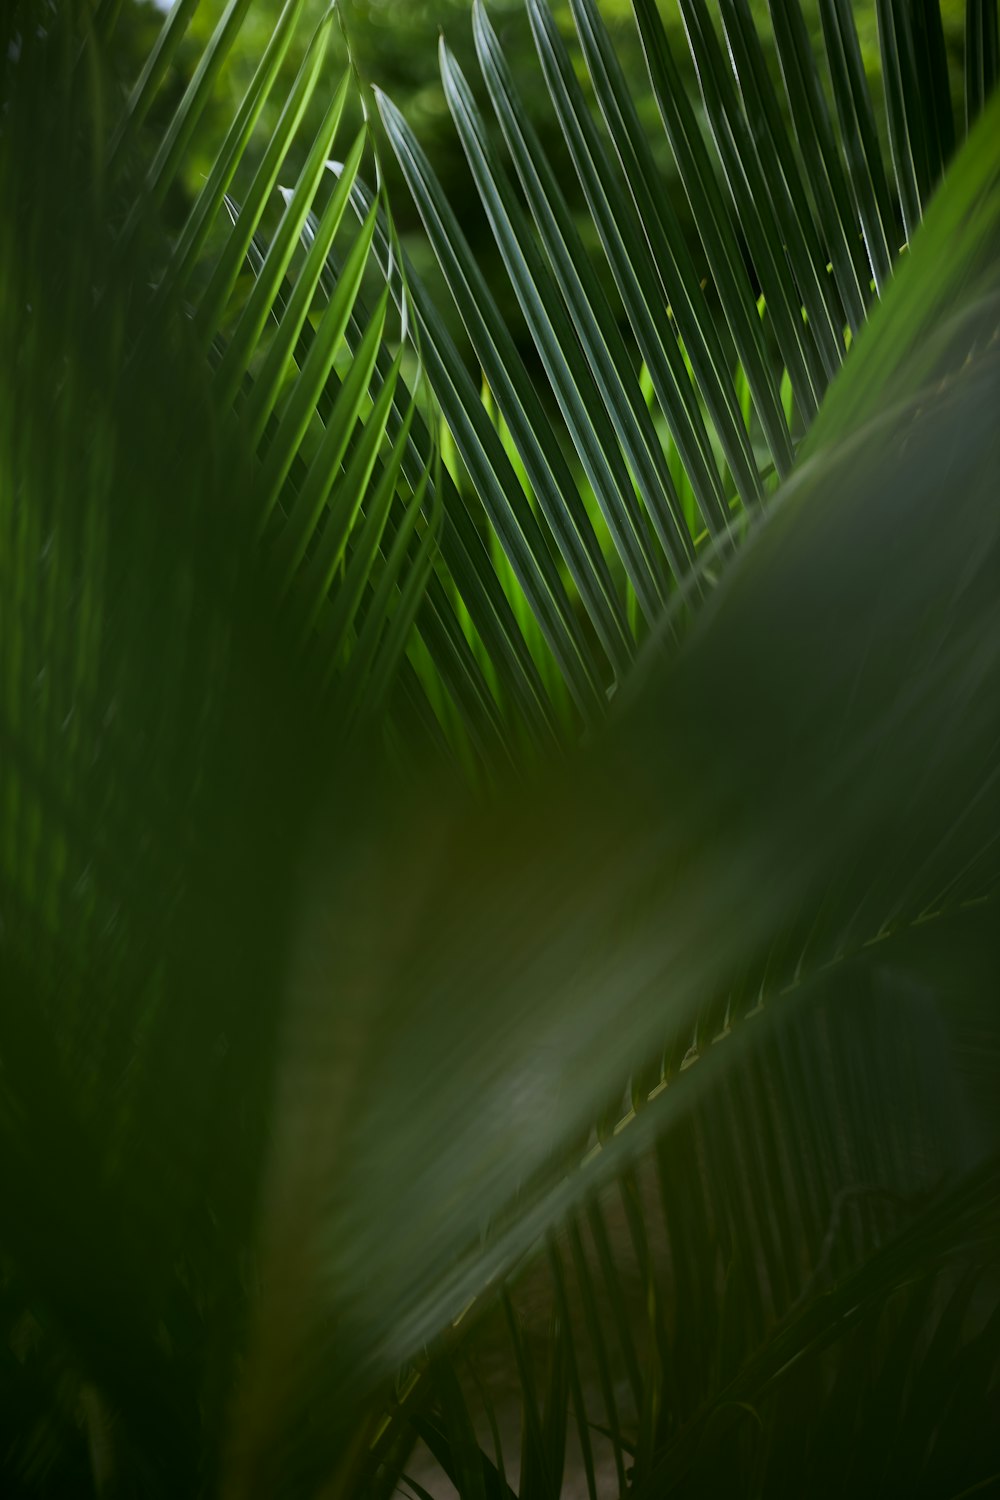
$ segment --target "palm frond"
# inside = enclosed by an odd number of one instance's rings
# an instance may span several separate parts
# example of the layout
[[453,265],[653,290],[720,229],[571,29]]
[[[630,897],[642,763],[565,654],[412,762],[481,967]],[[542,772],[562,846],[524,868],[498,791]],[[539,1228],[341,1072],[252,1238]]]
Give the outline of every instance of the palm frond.
[[[479,64],[518,187],[467,81],[442,48],[447,100],[560,416],[554,424],[416,136],[384,94],[378,108],[485,373],[483,392],[399,246],[385,193],[363,188],[368,130],[336,146],[357,81],[329,79],[336,19],[322,17],[254,170],[245,151],[297,35],[303,7],[289,0],[185,224],[172,239],[162,213],[248,7],[232,0],[152,146],[143,135],[193,9],[180,0],[117,119],[100,49],[114,9],[48,11],[23,0],[4,72],[0,320],[16,379],[0,420],[1,979],[0,1170],[6,1204],[0,1306],[9,1326],[0,1380],[33,1414],[37,1441],[7,1426],[2,1460],[14,1486],[176,1493],[389,1495],[402,1472],[426,1493],[428,1451],[466,1494],[554,1497],[576,1452],[590,1492],[777,1483],[807,1466],[824,1483],[888,1482],[867,1407],[892,1409],[884,1427],[908,1484],[983,1483],[991,1460],[969,1417],[996,1407],[996,1184],[945,1090],[941,1022],[903,980],[915,935],[930,933],[948,967],[988,940],[997,897],[996,407],[1000,191],[995,10],[968,7],[965,143],[956,150],[935,7],[879,5],[890,158],[883,162],[849,6],[821,5],[836,125],[798,6],[771,5],[786,113],[745,0],[681,4],[717,164],[653,3],[634,4],[652,87],[699,237],[684,239],[594,0],[570,4],[601,125],[543,0],[527,6],[541,70],[611,275],[592,266],[482,7],[472,17]],[[513,1442],[477,1341],[500,1319],[522,1428]],[[541,1338],[524,1296],[541,1253],[556,1327]],[[827,1403],[830,1421],[804,1433],[796,1397]],[[538,767],[539,752],[582,737],[576,761]],[[447,755],[441,774],[416,765],[415,742]],[[927,1428],[942,1371],[955,1390]],[[845,1427],[853,1443],[841,1470],[829,1458]]]
[[[329,82],[334,17],[320,21],[257,170],[240,177],[242,155],[299,27],[303,6],[290,0],[186,223],[172,240],[160,212],[248,7],[240,0],[222,17],[152,150],[141,133],[193,8],[179,5],[116,121],[115,88],[86,8],[17,6],[5,59],[2,163],[4,288],[2,344],[13,376],[2,436],[2,711],[3,1072],[0,1101],[4,1185],[15,1221],[4,1234],[4,1296],[15,1300],[14,1320],[57,1329],[40,1340],[57,1396],[41,1456],[19,1440],[3,1448],[4,1486],[52,1463],[74,1489],[87,1485],[105,1416],[118,1411],[127,1434],[110,1439],[117,1482],[165,1495],[216,1482],[222,1452],[203,1452],[204,1426],[221,1428],[248,1295],[219,1281],[220,1258],[248,1256],[266,1125],[260,1112],[279,1002],[275,968],[284,901],[255,862],[269,844],[275,876],[305,832],[302,815],[349,738],[385,714],[436,552],[439,521],[420,474],[401,476],[406,444],[385,439],[399,355],[373,396],[367,379],[387,338],[384,297],[369,322],[364,357],[350,364],[346,338],[371,240],[340,223],[365,140],[356,140],[339,184],[324,170],[351,84],[329,91],[318,131],[303,143],[299,131],[309,99]],[[345,270],[333,287],[321,283],[338,227]],[[301,168],[279,218],[276,187],[293,163]],[[308,213],[317,207],[317,240],[302,245]]]
[[[913,231],[954,148],[952,110],[937,8],[879,7],[891,160],[884,162],[850,7],[830,0],[820,8],[834,118],[798,3],[771,5],[772,30],[787,99],[779,98],[746,0],[728,0],[721,10],[722,33],[700,0],[685,0],[680,9],[716,151],[712,155],[684,89],[670,37],[652,0],[633,7],[652,86],[698,237],[690,242],[665,195],[607,28],[593,0],[573,0],[571,10],[605,133],[599,131],[557,24],[543,0],[529,0],[527,8],[545,86],[618,295],[612,302],[583,244],[483,5],[476,0],[472,28],[483,81],[523,197],[523,208],[501,152],[453,55],[441,42],[442,86],[476,186],[564,426],[557,434],[539,403],[500,311],[427,159],[398,108],[375,91],[385,128],[524,472],[529,500],[483,422],[476,395],[434,310],[410,279],[433,387],[472,485],[586,722],[598,715],[610,684],[627,679],[635,647],[680,589],[697,598],[696,547],[730,531],[739,504],[756,508],[769,465],[787,475],[801,430],[809,427],[847,348],[885,287],[902,243]],[[576,453],[580,480],[567,469],[562,447]],[[902,216],[887,184],[895,172]],[[553,573],[550,549],[566,579]]]
[[[305,1328],[329,1320],[326,1400],[339,1411],[348,1394],[335,1373],[345,1359],[354,1384],[412,1358],[575,1208],[719,1085],[724,1071],[750,1068],[759,1006],[781,1008],[878,942],[886,964],[910,927],[995,897],[994,638],[989,574],[997,540],[988,494],[997,375],[991,332],[996,323],[997,165],[986,119],[929,214],[901,272],[841,376],[853,398],[816,426],[816,448],[740,553],[672,666],[653,650],[618,711],[617,752],[597,752],[586,782],[543,789],[516,832],[509,810],[473,829],[463,810],[445,831],[435,810],[438,878],[431,877],[422,818],[407,842],[419,849],[427,915],[363,984],[372,1051],[370,1083],[358,1054],[339,1086],[351,1089],[350,1126],[341,1113],[322,1240],[338,1247],[316,1299],[298,1310]],[[943,314],[932,369],[909,361],[909,340],[887,352],[877,333],[932,296]],[[289,1093],[306,1119],[325,1117],[320,1097],[310,1106],[301,1074],[327,1024],[306,1000],[286,1059]],[[413,876],[394,859],[350,922],[361,929],[365,911],[398,910]],[[961,221],[970,238],[953,262],[970,302],[960,313],[941,277],[943,251]],[[588,1132],[632,1072],[634,1107],[588,1149]],[[774,1310],[788,1294],[781,1242],[761,1240]],[[945,483],[962,518],[942,533],[938,499]],[[893,557],[900,585],[884,588],[885,558]],[[652,1453],[660,1433],[650,1414],[644,1452]],[[765,1183],[772,1167],[748,1163]],[[927,622],[928,599],[945,615]],[[293,1169],[284,1153],[277,1179]]]

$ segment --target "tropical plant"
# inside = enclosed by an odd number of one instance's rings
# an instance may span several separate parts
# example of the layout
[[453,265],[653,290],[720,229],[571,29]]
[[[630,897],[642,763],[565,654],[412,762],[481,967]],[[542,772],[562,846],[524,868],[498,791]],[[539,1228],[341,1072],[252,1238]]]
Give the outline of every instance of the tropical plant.
[[[109,65],[117,7],[23,0],[5,23],[0,302],[9,387],[0,441],[1,909],[2,1466],[7,1494],[439,1495],[842,1493],[960,1495],[998,1483],[1000,1179],[996,1121],[998,553],[996,498],[1000,225],[997,7],[967,6],[963,119],[957,120],[934,2],[878,0],[889,158],[885,161],[847,0],[819,0],[825,51],[817,61],[797,0],[770,0],[783,104],[747,0],[678,0],[702,96],[694,105],[653,0],[633,0],[638,36],[698,241],[681,231],[595,0],[571,0],[577,52],[541,0],[526,0],[542,78],[566,146],[562,169],[548,161],[484,8],[471,14],[483,82],[517,185],[471,87],[442,45],[444,93],[545,379],[529,368],[412,129],[382,93],[354,139],[338,145],[348,97],[371,98],[332,10],[321,16],[267,137],[247,149],[306,18],[306,0],[288,0],[186,221],[175,235],[163,210],[249,6],[230,0],[173,112],[157,109],[195,4],[179,0],[124,99]],[[398,159],[482,370],[473,377],[396,236],[383,166],[386,143]],[[571,212],[561,169],[577,173],[590,225]]]

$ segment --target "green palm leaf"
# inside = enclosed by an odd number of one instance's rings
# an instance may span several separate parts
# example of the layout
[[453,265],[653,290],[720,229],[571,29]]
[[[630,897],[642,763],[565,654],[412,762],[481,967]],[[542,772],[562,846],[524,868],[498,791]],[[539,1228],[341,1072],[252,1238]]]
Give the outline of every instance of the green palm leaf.
[[[941,250],[961,218],[971,233],[957,273],[972,300],[938,345],[943,363],[920,373],[944,394],[936,406],[912,386],[906,343],[886,353],[873,324],[842,381],[857,397],[866,425],[832,422],[770,522],[743,551],[717,602],[657,690],[636,680],[619,725],[621,755],[597,756],[590,779],[566,794],[564,818],[549,787],[514,834],[508,813],[470,833],[460,813],[427,910],[448,915],[447,941],[418,924],[361,1010],[378,1038],[371,1087],[354,1069],[350,1127],[341,1123],[323,1241],[337,1246],[324,1296],[297,1312],[306,1328],[328,1315],[338,1357],[327,1366],[330,1409],[343,1410],[337,1366],[386,1372],[416,1351],[562,1219],[702,1098],[715,1098],[726,1069],[748,1068],[761,1025],[744,1014],[787,988],[804,995],[822,972],[880,940],[887,963],[910,925],[989,897],[995,888],[992,645],[995,636],[987,580],[996,533],[987,503],[997,370],[989,352],[966,358],[995,317],[996,161],[987,121],[922,229],[924,240],[878,315],[890,327],[938,281]],[[589,1154],[579,1146],[613,1084],[668,1036],[681,1046],[637,1091],[631,1117]],[[762,1245],[773,1309],[728,1339],[736,1363],[787,1299],[789,1249],[766,1235]],[[965,502],[948,563],[938,522],[938,491],[946,473]],[[373,888],[370,910],[396,909],[409,876],[394,865]],[[310,1058],[324,1029],[320,1010],[303,1009],[299,1047]],[[780,1175],[761,1142],[751,1203]],[[943,637],[919,624],[930,596],[948,612]],[[893,552],[907,588],[885,591],[882,560]],[[644,1449],[648,1463],[664,1438],[653,1412]],[[315,1119],[300,1087],[292,1049],[289,1091]],[[758,675],[764,662],[775,691],[762,709]],[[630,933],[609,962],[604,934]],[[672,1081],[693,1029],[696,1041],[678,1084]],[[720,829],[717,863],[705,829]],[[602,809],[581,827],[578,808]],[[951,292],[940,284],[938,309],[949,307]],[[950,727],[960,720],[963,763]],[[405,1024],[416,1007],[424,1031]],[[574,1147],[582,1164],[565,1176]],[[748,1291],[736,1283],[737,1313]]]
[[[634,7],[653,90],[699,235],[694,254],[658,184],[653,159],[603,21],[594,0],[573,0],[572,13],[617,170],[595,127],[558,28],[542,0],[529,0],[528,12],[545,82],[622,303],[610,305],[580,240],[482,4],[473,7],[473,32],[486,88],[534,223],[525,217],[468,84],[444,44],[440,55],[444,90],[496,241],[600,517],[593,533],[498,309],[425,156],[397,108],[378,94],[384,125],[560,557],[607,660],[589,672],[627,676],[629,653],[621,612],[633,599],[648,625],[690,570],[693,540],[665,449],[644,410],[634,371],[640,354],[652,379],[652,413],[681,459],[683,486],[694,494],[709,530],[725,534],[736,501],[755,502],[764,477],[749,467],[750,439],[759,432],[779,473],[788,473],[793,449],[778,386],[785,370],[799,421],[808,426],[844,354],[846,332],[857,334],[878,287],[883,290],[900,243],[852,17],[845,6],[823,4],[822,18],[840,134],[831,117],[801,11],[795,2],[772,6],[773,32],[787,95],[790,130],[745,0],[723,6],[721,39],[705,6],[686,0],[680,9],[718,155],[714,161],[685,95],[671,41],[654,4]],[[901,7],[879,10],[890,137],[898,177],[902,151],[920,156],[922,185],[907,208],[905,176],[899,179],[908,233],[915,225],[954,145],[939,19],[933,6],[912,24]],[[467,423],[483,424],[452,350],[449,372],[429,366],[430,379],[488,515],[541,627],[587,718],[594,712],[552,615],[553,582],[540,594],[507,516],[524,512],[518,487],[497,453],[485,470]],[[698,282],[697,261],[706,264],[736,356],[727,356],[718,318]],[[444,336],[429,308],[421,325],[428,347]],[[621,568],[616,601],[601,552]],[[622,339],[620,313],[625,313],[637,348]],[[727,459],[720,476],[708,430]],[[765,318],[758,315],[752,277],[763,291]],[[542,539],[529,540],[536,560],[544,556]],[[751,402],[746,417],[739,409],[740,388]],[[564,600],[558,607],[567,628],[574,629]],[[493,475],[506,474],[502,501]]]

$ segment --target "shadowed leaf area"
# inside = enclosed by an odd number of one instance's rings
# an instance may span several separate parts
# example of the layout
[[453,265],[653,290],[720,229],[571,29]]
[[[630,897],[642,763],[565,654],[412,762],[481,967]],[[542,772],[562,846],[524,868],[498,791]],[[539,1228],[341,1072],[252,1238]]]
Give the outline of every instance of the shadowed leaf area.
[[846,1],[636,0],[469,8],[440,50],[437,113],[402,92],[374,4],[329,10],[290,0],[263,25],[245,0],[153,16],[106,0],[21,0],[4,13],[0,145],[0,1094],[0,1472],[4,1496],[539,1500],[679,1496],[963,1496],[1000,1490],[1000,954],[997,943],[1000,782],[1000,117],[996,4],[885,0],[856,16]]

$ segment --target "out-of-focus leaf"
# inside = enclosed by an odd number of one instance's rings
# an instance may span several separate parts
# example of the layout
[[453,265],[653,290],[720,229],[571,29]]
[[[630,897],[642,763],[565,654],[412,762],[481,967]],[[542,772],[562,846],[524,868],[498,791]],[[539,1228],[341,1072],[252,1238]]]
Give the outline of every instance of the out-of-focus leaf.
[[[665,666],[651,652],[609,739],[557,786],[479,816],[432,796],[363,883],[335,876],[337,930],[353,934],[350,953],[323,921],[304,924],[301,939],[312,981],[298,984],[285,1038],[283,1108],[289,1145],[276,1144],[274,1179],[297,1202],[292,1141],[305,1132],[328,1143],[309,1165],[316,1217],[311,1249],[274,1219],[273,1277],[317,1358],[325,1339],[305,1332],[327,1326],[324,1391],[338,1411],[352,1389],[388,1371],[437,1331],[629,1151],[698,1094],[669,1087],[585,1168],[556,1185],[547,1178],[610,1091],[667,1034],[676,1034],[782,937],[791,910],[812,934],[800,964],[814,971],[884,933],[961,900],[986,897],[995,885],[996,711],[1000,629],[991,579],[997,562],[998,521],[989,499],[996,460],[996,348],[979,346],[985,318],[997,319],[996,262],[979,226],[994,223],[998,190],[991,118],[985,119],[959,162],[954,187],[985,280],[968,282],[969,250],[955,247],[955,284],[917,239],[899,277],[839,380],[874,394],[863,427],[844,421],[798,473],[733,566],[676,660]],[[922,390],[900,405],[882,367],[878,329],[914,299],[958,314],[968,311],[962,289],[970,291],[974,327],[957,317]],[[960,236],[950,183],[929,208],[924,233],[933,250],[942,224]],[[294,1401],[295,1375],[265,1353],[258,1353],[278,1406]],[[371,830],[338,831],[345,870],[373,856]],[[702,1088],[738,1049],[742,1029],[688,1075]],[[504,1231],[481,1241],[480,1229],[519,1194]],[[327,994],[352,995],[350,1009],[330,1010]],[[318,1278],[306,1299],[305,1254]],[[943,493],[951,496],[949,526],[940,523]],[[263,1476],[259,1457],[243,1473]]]

